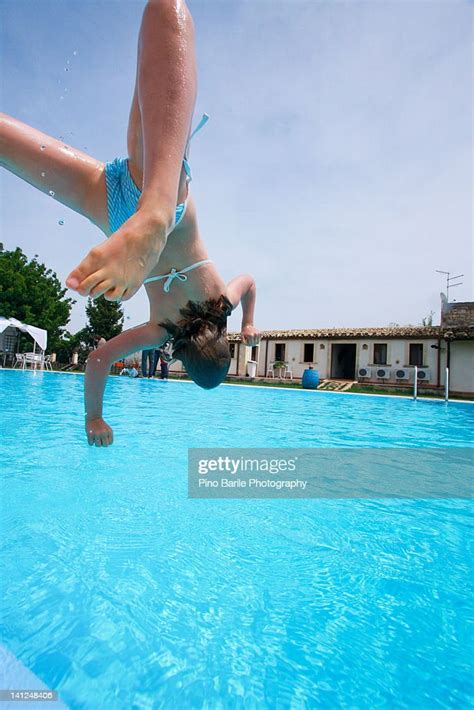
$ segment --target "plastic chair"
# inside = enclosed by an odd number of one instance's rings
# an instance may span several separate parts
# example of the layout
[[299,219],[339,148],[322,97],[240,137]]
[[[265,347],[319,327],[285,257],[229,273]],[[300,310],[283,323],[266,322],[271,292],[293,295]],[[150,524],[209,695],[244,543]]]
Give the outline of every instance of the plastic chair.
[[285,363],[285,365],[282,376],[283,379],[287,379],[287,375],[289,375],[289,377],[292,381],[293,379],[293,374],[291,369],[288,364],[289,363]]
[[16,353],[15,356],[15,361],[13,367],[13,369],[20,366],[24,369],[24,354],[22,353]]
[[23,370],[29,364],[34,369],[36,369],[38,365],[42,368],[43,356],[38,353],[30,352],[23,354]]
[[266,374],[266,377],[272,376],[270,377],[275,378],[275,374],[274,367],[273,368],[274,363],[272,362],[270,363],[269,363]]

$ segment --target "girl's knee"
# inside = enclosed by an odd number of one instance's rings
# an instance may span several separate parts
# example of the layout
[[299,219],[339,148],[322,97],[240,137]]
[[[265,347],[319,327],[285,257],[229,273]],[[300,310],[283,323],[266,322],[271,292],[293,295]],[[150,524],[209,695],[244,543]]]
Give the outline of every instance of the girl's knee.
[[155,11],[160,11],[163,20],[176,21],[182,19],[183,15],[189,16],[189,12],[185,0],[147,0],[147,7],[154,8]]
[[147,6],[155,7],[164,11],[169,10],[174,10],[181,5],[185,5],[184,0],[147,0]]

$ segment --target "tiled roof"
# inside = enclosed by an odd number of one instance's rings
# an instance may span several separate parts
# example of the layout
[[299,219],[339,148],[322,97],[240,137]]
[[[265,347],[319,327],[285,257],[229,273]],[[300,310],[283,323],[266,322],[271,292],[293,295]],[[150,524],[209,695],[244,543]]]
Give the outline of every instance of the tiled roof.
[[[421,326],[396,326],[392,327],[367,328],[365,327],[339,328],[299,329],[262,331],[262,338],[271,340],[280,339],[309,339],[313,340],[328,339],[369,338],[405,338],[432,339],[443,338],[446,333],[452,333],[455,339],[474,339],[474,327]],[[240,333],[228,333],[229,342],[240,342]]]

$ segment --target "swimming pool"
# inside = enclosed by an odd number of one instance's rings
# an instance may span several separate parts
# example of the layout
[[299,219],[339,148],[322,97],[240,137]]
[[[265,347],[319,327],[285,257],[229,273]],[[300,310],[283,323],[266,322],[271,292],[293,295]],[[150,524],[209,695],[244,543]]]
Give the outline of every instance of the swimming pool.
[[312,392],[223,387],[208,393],[186,383],[109,378],[104,418],[114,427],[115,444],[109,449],[88,448],[83,431],[82,376],[0,370],[3,443],[2,501],[2,643],[72,708],[105,709],[186,708],[467,708],[472,702],[471,637],[468,630],[472,594],[469,528],[470,502],[460,500],[188,500],[187,496],[187,451],[190,446],[293,447],[332,446],[465,447],[474,424],[474,405]]

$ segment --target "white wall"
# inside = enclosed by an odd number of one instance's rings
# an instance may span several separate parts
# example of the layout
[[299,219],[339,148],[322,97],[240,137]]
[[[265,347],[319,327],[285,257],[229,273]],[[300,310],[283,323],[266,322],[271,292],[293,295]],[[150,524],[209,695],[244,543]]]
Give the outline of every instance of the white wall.
[[[331,376],[331,363],[333,346],[340,344],[356,344],[356,375],[359,368],[364,367],[370,367],[374,370],[373,357],[374,343],[387,343],[387,367],[394,368],[408,367],[409,359],[409,343],[418,343],[423,344],[423,365],[429,368],[431,377],[430,382],[436,384],[437,378],[437,365],[438,351],[430,347],[437,344],[437,339],[391,339],[349,338],[336,340],[326,339],[315,340],[307,339],[288,339],[261,341],[258,365],[258,376],[265,376],[265,353],[268,346],[267,368],[275,359],[275,347],[277,343],[285,343],[285,360],[292,369],[294,377],[301,377],[305,369],[311,364],[319,373],[321,380]],[[312,363],[304,363],[304,343],[314,343],[314,355]],[[380,382],[373,371],[373,377],[367,381]],[[394,383],[396,378],[391,378]],[[470,344],[474,349],[474,343]]]
[[[450,391],[459,392],[474,392],[474,341],[456,341],[451,344],[450,365]],[[444,370],[443,372],[443,384],[444,382]]]

